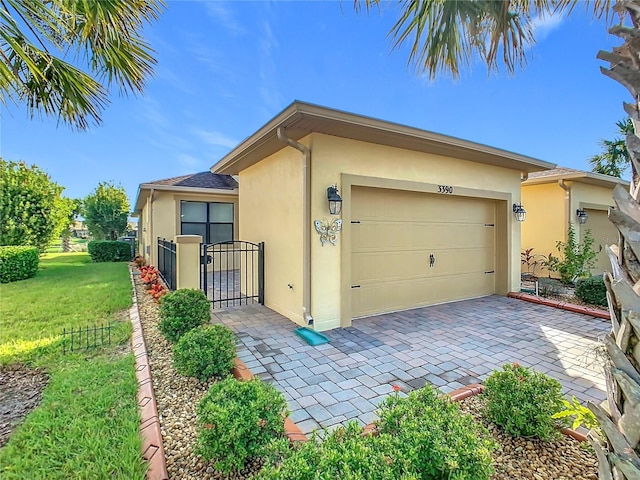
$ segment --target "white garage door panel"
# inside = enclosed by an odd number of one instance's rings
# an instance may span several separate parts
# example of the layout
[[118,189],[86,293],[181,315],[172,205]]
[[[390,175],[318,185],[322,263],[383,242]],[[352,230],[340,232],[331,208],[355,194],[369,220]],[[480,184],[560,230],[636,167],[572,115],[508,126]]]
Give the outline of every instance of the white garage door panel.
[[[495,202],[483,200],[394,190],[354,187],[352,191],[352,219],[360,222],[351,225],[352,229],[352,313],[354,317],[399,310],[494,293],[495,289],[493,272],[495,263]],[[435,264],[430,268],[430,255],[434,256]]]

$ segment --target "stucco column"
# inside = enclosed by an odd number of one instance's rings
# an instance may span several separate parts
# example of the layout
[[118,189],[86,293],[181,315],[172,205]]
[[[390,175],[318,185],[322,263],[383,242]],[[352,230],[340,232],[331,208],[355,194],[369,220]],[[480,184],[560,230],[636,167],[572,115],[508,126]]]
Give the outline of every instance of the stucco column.
[[199,235],[179,235],[175,237],[176,249],[176,289],[200,289],[200,246],[203,238]]

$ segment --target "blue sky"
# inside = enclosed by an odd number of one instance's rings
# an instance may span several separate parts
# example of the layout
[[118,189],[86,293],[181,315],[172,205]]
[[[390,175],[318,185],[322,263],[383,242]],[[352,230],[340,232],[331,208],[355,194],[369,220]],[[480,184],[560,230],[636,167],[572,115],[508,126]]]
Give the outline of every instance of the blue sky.
[[489,75],[482,63],[473,64],[457,82],[443,76],[432,83],[407,66],[408,48],[392,49],[387,33],[396,18],[395,2],[386,4],[381,11],[355,13],[351,0],[324,2],[216,2],[170,1],[160,21],[147,29],[146,35],[157,53],[158,66],[143,96],[119,97],[116,90],[103,116],[104,124],[87,132],[76,132],[50,118],[29,119],[25,110],[16,106],[3,107],[0,128],[0,155],[5,159],[37,164],[62,186],[69,197],[85,197],[103,180],[124,186],[133,204],[139,183],[206,170],[295,99],[438,132],[508,150],[573,168],[588,169],[587,159],[600,151],[599,140],[616,136],[615,122],[623,118],[622,102],[632,100],[624,88],[598,71],[602,63],[595,58],[597,51],[620,43],[615,37],[607,35],[604,21],[592,20],[580,10],[569,17],[542,20],[528,65],[511,77],[504,72]]

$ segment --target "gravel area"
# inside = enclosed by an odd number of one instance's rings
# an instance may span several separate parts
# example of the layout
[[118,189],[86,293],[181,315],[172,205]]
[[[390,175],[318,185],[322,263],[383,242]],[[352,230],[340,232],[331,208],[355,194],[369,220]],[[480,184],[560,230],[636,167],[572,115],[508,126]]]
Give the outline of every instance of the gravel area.
[[[228,477],[217,472],[194,452],[197,439],[197,424],[196,407],[212,382],[205,383],[178,374],[173,367],[171,346],[158,331],[158,304],[147,294],[138,277],[134,275],[141,321],[151,368],[165,451],[167,459],[167,467],[170,479],[248,479],[261,468],[258,463],[251,464],[241,472]],[[597,463],[595,455],[571,437],[564,436],[554,442],[543,442],[532,439],[514,438],[504,433],[497,427],[486,422],[479,413],[482,400],[476,396],[460,402],[463,411],[470,413],[479,421],[485,424],[501,447],[494,455],[494,466],[496,471],[491,480],[597,480]]]
[[571,437],[563,435],[558,440],[547,442],[535,439],[517,438],[503,432],[499,427],[486,421],[480,414],[483,407],[483,400],[478,397],[471,397],[460,402],[461,408],[464,412],[469,413],[478,421],[485,425],[500,447],[493,455],[495,472],[491,480],[517,480],[521,479],[534,480],[597,480],[597,461],[594,453]]
[[153,378],[153,384],[161,426],[169,479],[191,480],[210,479],[248,479],[260,466],[255,464],[247,466],[243,471],[231,476],[225,476],[217,472],[194,451],[197,440],[197,420],[196,407],[213,382],[200,382],[196,379],[183,376],[177,373],[173,366],[172,346],[157,329],[159,306],[146,291],[137,275],[134,275],[140,317]]

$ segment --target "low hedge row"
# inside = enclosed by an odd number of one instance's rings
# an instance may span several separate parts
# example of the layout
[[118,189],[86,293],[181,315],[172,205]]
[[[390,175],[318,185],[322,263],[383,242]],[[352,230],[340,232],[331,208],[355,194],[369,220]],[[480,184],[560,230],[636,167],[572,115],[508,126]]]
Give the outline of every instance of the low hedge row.
[[39,252],[37,247],[25,246],[2,246],[0,249],[0,283],[8,283],[26,279],[33,277],[37,272],[39,264]]
[[579,279],[576,283],[575,293],[576,297],[585,302],[594,305],[607,306],[606,287],[602,276],[594,276],[582,279]]
[[95,240],[88,243],[87,248],[93,262],[111,262],[130,261],[132,258],[131,243],[126,242],[103,240]]

